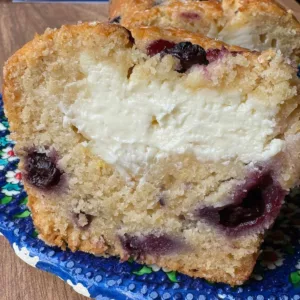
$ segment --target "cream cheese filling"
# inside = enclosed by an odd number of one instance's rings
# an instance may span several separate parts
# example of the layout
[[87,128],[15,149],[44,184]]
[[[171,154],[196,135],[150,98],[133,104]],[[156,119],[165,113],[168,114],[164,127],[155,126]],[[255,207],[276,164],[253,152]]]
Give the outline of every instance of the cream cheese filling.
[[191,154],[196,156],[199,161],[226,161],[236,158],[246,163],[265,160],[281,151],[284,143],[281,139],[272,139],[276,125],[274,117],[278,111],[268,109],[259,101],[249,94],[247,102],[239,89],[232,91],[221,91],[205,88],[194,91],[188,89],[178,82],[168,81],[163,82],[153,81],[148,82],[144,79],[132,76],[128,79],[109,62],[91,63],[83,54],[81,60],[82,68],[87,76],[80,84],[84,92],[78,94],[77,98],[71,106],[63,109],[65,116],[65,121],[76,127],[89,141],[87,146],[91,148],[94,153],[110,164],[116,166],[119,170],[135,174],[150,164],[170,155],[183,154]]

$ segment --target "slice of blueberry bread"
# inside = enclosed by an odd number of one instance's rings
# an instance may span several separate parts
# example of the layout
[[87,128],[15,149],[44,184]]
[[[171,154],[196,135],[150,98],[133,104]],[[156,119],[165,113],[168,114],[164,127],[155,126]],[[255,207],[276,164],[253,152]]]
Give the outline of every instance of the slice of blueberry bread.
[[282,55],[271,50],[261,53],[249,51],[181,30],[145,27],[133,29],[131,33],[118,25],[100,24],[95,22],[49,30],[25,46],[9,59],[4,70],[4,103],[16,148],[34,222],[42,239],[51,245],[105,255],[118,255],[123,261],[133,257],[139,261],[164,267],[209,280],[237,285],[249,278],[258,255],[264,233],[274,221],[289,190],[298,183],[300,162],[299,81],[294,67],[284,60]]
[[229,44],[236,45],[253,50],[261,51],[271,48],[279,49],[286,55],[299,59],[300,43],[300,25],[291,12],[283,8],[273,0],[225,0],[221,1],[211,0],[205,1],[187,0],[183,1],[177,0],[167,0],[158,2],[153,0],[146,1],[120,0],[110,0],[110,18],[112,22],[119,22],[124,26],[128,28],[143,26],[155,26],[180,28],[206,35],[210,37],[219,39]]

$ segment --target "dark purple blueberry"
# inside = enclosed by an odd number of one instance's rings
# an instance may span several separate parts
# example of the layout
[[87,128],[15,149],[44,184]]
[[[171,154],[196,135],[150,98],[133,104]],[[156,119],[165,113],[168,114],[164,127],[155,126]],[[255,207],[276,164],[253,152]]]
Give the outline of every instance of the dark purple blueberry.
[[164,255],[172,252],[178,250],[180,243],[176,241],[169,236],[165,234],[161,235],[150,234],[143,236],[136,236],[127,234],[123,234],[125,235],[119,237],[123,248],[129,256],[135,257],[137,259],[143,259],[147,254],[152,255]]
[[119,24],[121,20],[121,16],[117,16],[119,17],[116,17],[110,20],[109,22],[111,23],[115,23]]
[[166,198],[164,194],[162,192],[158,197],[158,201],[161,206],[165,206],[166,204]]
[[[77,227],[83,230],[87,230],[91,223],[94,218],[92,215],[81,212],[78,214],[74,213],[73,215],[73,219]],[[86,224],[84,225],[80,224],[80,217],[81,217],[85,218]]]
[[198,14],[194,12],[183,12],[179,15],[185,19],[191,20],[195,20],[200,19],[200,18],[199,14]]
[[238,187],[233,198],[233,204],[218,208],[209,207],[199,210],[197,214],[200,218],[203,218],[213,224],[217,224],[231,233],[239,232],[245,229],[253,228],[257,226],[268,227],[271,225],[279,213],[282,204],[286,193],[277,182],[274,181],[270,173],[255,173],[247,179],[245,185]]
[[162,51],[175,46],[175,43],[166,40],[162,40],[161,38],[161,40],[157,40],[151,43],[147,48],[147,53],[149,56],[153,56],[157,54],[162,52]]
[[33,185],[39,188],[44,189],[49,189],[57,185],[60,181],[62,173],[56,165],[55,159],[49,156],[45,153],[41,153],[34,151],[29,153],[26,159],[25,166],[25,178]]
[[207,53],[207,58],[210,63],[216,60],[220,57],[221,50],[219,49],[208,49],[206,53]]
[[206,65],[210,64],[206,57],[206,52],[201,46],[187,42],[183,42],[176,44],[174,47],[163,50],[161,53],[162,56],[167,55],[171,55],[176,58],[180,60],[180,65],[177,69],[178,72],[182,73],[186,71],[194,65],[198,64],[201,65]]
[[253,221],[262,216],[265,210],[265,206],[262,189],[262,188],[258,186],[248,192],[246,196],[242,201],[240,205],[231,205],[226,207],[219,211],[220,224],[226,227],[236,227],[240,224]]

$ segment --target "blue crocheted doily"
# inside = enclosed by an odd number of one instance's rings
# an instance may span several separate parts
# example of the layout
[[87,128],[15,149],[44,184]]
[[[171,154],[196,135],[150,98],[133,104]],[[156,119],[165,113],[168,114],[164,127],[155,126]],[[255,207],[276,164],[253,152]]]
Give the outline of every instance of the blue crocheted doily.
[[162,270],[156,266],[143,266],[133,262],[120,263],[117,258],[102,258],[80,252],[73,253],[69,251],[64,252],[57,248],[50,247],[37,238],[38,233],[35,231],[29,211],[26,206],[27,196],[22,184],[21,175],[17,168],[18,160],[13,151],[14,144],[9,138],[8,122],[3,113],[3,103],[0,95],[0,231],[10,242],[18,256],[33,266],[54,274],[73,286],[76,291],[96,299],[195,299],[201,300],[210,299],[237,299],[258,300],[269,299],[300,300],[300,195],[295,191],[292,196],[287,197],[282,213],[273,228],[269,233],[262,248],[263,250],[259,258],[251,279],[244,286],[233,288],[224,284],[213,284],[201,279],[194,279],[184,275],[166,270]]

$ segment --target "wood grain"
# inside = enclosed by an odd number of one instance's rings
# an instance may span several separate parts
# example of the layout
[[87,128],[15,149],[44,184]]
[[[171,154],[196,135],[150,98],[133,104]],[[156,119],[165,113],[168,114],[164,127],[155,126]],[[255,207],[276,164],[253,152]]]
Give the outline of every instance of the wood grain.
[[[35,33],[43,33],[47,27],[59,27],[64,24],[73,24],[79,21],[91,21],[98,20],[103,21],[107,19],[107,13],[108,9],[107,4],[61,4],[59,3],[51,4],[42,3],[36,4],[4,3],[0,1],[0,35],[1,39],[0,46],[0,70],[2,70],[4,62],[18,49],[33,38]],[[1,71],[0,82],[0,87],[2,84],[2,73]]]
[[0,299],[3,300],[85,300],[89,298],[78,295],[73,289],[58,278],[45,272],[35,269],[21,261],[14,253],[14,252],[6,240],[2,237],[0,237]]
[[[0,42],[0,71],[6,59],[15,51],[32,38],[36,32],[41,34],[48,27],[58,27],[63,24],[68,23],[75,23],[79,20],[86,21],[101,20],[105,20],[107,15],[107,5],[103,4],[86,4],[82,5],[66,4],[13,4],[6,0],[0,0],[0,36],[2,39]],[[14,252],[4,238],[0,236],[0,300],[83,300],[88,298],[78,295],[67,285],[57,278],[51,275],[28,266],[15,256]],[[294,10],[298,18],[300,18],[300,6],[293,0],[281,0],[283,5]],[[2,80],[2,74],[0,77],[0,87]]]

